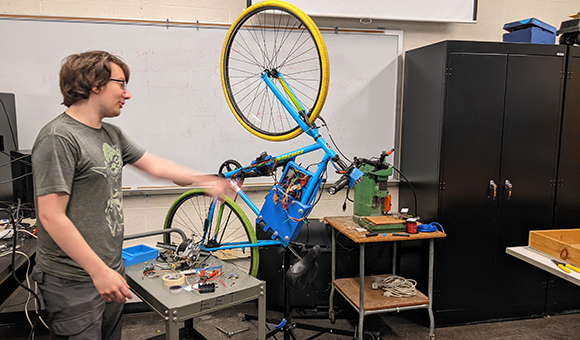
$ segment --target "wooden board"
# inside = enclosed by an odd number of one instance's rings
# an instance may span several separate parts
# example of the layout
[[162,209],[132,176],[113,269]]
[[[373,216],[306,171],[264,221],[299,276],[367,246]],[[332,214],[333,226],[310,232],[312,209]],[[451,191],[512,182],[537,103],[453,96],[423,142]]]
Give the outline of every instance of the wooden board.
[[580,229],[561,229],[557,230],[540,230],[530,231],[529,236],[529,246],[540,251],[561,259],[577,266],[580,266]]
[[372,224],[375,225],[396,224],[406,224],[406,220],[400,219],[393,216],[385,215],[383,216],[368,216],[364,218],[366,220]]
[[[367,311],[409,306],[415,306],[429,303],[428,297],[418,291],[416,296],[407,298],[387,297],[383,295],[383,289],[372,289],[372,284],[375,280],[375,276],[365,277],[364,290],[364,310]],[[345,278],[335,280],[334,285],[341,293],[346,298],[358,309],[360,308],[360,278]],[[379,275],[379,277],[385,277],[390,275]]]

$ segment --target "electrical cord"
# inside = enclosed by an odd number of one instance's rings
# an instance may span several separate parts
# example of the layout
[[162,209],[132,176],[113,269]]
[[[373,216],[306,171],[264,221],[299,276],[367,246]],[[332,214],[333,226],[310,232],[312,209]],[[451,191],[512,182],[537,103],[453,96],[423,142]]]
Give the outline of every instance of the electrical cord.
[[[345,250],[349,251],[353,251],[355,249],[353,248],[348,248],[341,244],[338,240],[338,236],[341,234],[345,235],[345,237],[347,237],[346,234],[342,233],[342,232],[337,230],[336,233],[336,240],[335,238],[336,243],[340,246]],[[327,228],[333,228],[331,227],[330,227],[327,223]]]
[[[26,282],[29,289],[30,287],[30,283],[28,273],[30,269],[30,259],[28,255],[20,251],[15,250],[14,253],[21,255],[25,257],[27,262],[26,278]],[[25,304],[25,315],[27,320],[31,327],[33,326],[28,314],[27,307],[29,299],[29,298],[28,298]],[[12,254],[12,252],[6,252],[2,254],[0,254],[0,257],[3,257]],[[28,293],[28,295],[30,298],[30,293]]]
[[[15,253],[25,257],[27,262],[26,279],[27,288],[31,287],[28,273],[30,269],[31,262],[29,257],[27,254],[17,250]],[[26,318],[30,326],[33,327],[33,324],[28,314],[28,305],[30,301],[32,294],[28,292],[27,300],[23,303],[12,305],[11,306],[16,306],[24,303],[24,310]],[[38,314],[38,307],[35,303],[35,311],[38,317],[44,326],[48,329],[47,325],[42,318]],[[11,252],[7,252],[0,255],[0,257],[6,256],[12,253]],[[37,285],[35,281],[35,292],[37,292]]]
[[[37,304],[35,304],[35,312],[37,316],[42,323],[46,328],[47,329],[49,329],[48,325],[45,322],[39,314],[37,306]],[[31,294],[29,294],[26,303],[26,309],[30,300]],[[37,282],[35,282],[35,292],[38,293],[38,289]]]
[[[26,290],[34,296],[38,307],[40,304],[40,300],[37,294],[21,282],[16,275],[15,267],[16,269],[15,262],[16,248],[17,244],[18,234],[16,224],[12,213],[9,209],[0,208],[0,212],[1,211],[7,212],[10,218],[11,223],[14,229],[13,234],[13,246],[11,260],[11,264],[13,269],[12,271],[12,275],[15,281],[20,286]],[[34,334],[36,327],[38,319],[37,317],[32,327],[31,332],[29,338],[34,338]],[[19,210],[20,203],[19,203],[16,211],[20,211]]]
[[323,122],[323,126],[325,126],[329,136],[333,144],[336,149],[344,159],[350,161],[348,162],[352,163],[352,160],[345,156],[342,152],[338,147],[333,138],[330,132],[330,127],[329,129],[328,125],[324,119],[319,114],[318,119],[319,119]]
[[400,276],[392,275],[385,278],[380,277],[376,277],[375,281],[372,285],[372,289],[383,289],[384,291],[383,295],[387,297],[412,297],[417,295],[416,284],[418,283],[414,280],[410,279],[406,279]]
[[417,200],[417,196],[414,188],[410,181],[394,166],[392,164],[391,167],[401,175],[407,184],[408,184],[412,191],[414,199],[414,216],[418,216]]
[[8,209],[13,212],[13,216],[17,217],[15,219],[17,223],[20,223],[24,217],[24,214],[20,214],[20,212],[27,212],[29,216],[35,216],[35,211],[34,206],[30,203],[28,203],[20,204],[20,208],[19,215],[16,214],[16,210],[17,206],[14,202],[10,201],[0,201],[0,207],[2,207]]
[[421,224],[417,226],[417,231],[420,232],[439,232],[438,228],[440,228],[442,233],[444,230],[440,223],[434,222],[430,222],[432,223],[425,224]]
[[3,184],[9,183],[19,179],[23,178],[27,176],[32,175],[32,172],[30,172],[28,173],[15,178],[8,180],[7,180],[0,182],[0,185]]
[[351,187],[347,187],[347,190],[345,195],[345,199],[342,206],[342,211],[345,212],[347,207],[347,200],[354,203],[354,201],[353,200],[349,198],[350,188]]
[[318,197],[315,201],[312,206],[312,211],[316,205],[317,205],[320,200],[321,199],[323,190],[322,189],[322,185],[327,182],[327,169],[325,169],[323,175],[324,177],[321,184],[320,185],[318,191],[319,189]]
[[32,237],[37,239],[38,237],[32,233],[26,230],[22,229],[21,229],[17,231],[22,232],[23,232],[31,236]]
[[32,165],[30,162],[22,160],[25,158],[29,157],[29,155],[25,155],[20,157],[15,157],[4,151],[0,152],[11,158],[11,160],[1,165],[0,164],[0,168],[1,168],[10,164],[14,162],[18,161],[25,164],[25,165],[32,166]]

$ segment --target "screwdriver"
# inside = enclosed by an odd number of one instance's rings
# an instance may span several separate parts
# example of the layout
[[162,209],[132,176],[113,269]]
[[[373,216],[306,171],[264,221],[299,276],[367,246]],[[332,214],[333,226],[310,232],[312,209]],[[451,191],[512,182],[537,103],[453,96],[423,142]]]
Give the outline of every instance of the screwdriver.
[[403,237],[410,237],[410,235],[409,234],[393,233],[392,236]]

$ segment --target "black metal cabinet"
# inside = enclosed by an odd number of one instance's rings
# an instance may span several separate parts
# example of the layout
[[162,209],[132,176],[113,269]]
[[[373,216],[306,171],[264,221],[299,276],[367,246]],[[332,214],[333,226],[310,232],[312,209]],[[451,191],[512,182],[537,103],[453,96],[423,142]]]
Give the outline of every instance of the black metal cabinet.
[[[558,173],[553,228],[558,229],[580,228],[579,224],[580,218],[580,47],[569,47],[567,70],[565,74],[565,87],[560,149],[558,165]],[[548,290],[546,310],[547,314],[561,313],[580,309],[580,302],[578,297],[580,290],[578,286],[550,274],[548,282]]]
[[[542,315],[545,309],[548,275],[540,269],[526,265],[504,253],[506,246],[527,245],[529,230],[550,229],[554,202],[566,55],[566,46],[474,42],[446,41],[407,52],[405,58],[405,81],[402,126],[401,170],[414,185],[418,198],[418,215],[425,221],[439,221],[449,236],[437,244],[436,255],[434,308],[438,325],[457,324],[487,320]],[[403,182],[400,186],[400,206],[413,207],[413,195]]]

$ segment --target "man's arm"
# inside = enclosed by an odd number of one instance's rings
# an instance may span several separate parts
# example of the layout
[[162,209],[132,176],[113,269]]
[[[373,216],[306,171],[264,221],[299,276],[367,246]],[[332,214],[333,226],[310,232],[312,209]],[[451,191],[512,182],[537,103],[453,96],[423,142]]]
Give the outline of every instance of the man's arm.
[[63,192],[44,195],[38,197],[38,215],[44,228],[63,251],[83,268],[90,276],[97,289],[105,301],[125,302],[127,297],[131,300],[132,296],[129,290],[129,286],[121,275],[107,266],[90,247],[80,233],[66,214],[66,209],[70,196]]
[[146,151],[141,158],[132,165],[145,172],[157,178],[168,179],[181,186],[188,186],[192,184],[213,188],[214,195],[222,193],[228,189],[229,185],[227,181],[212,175],[208,175],[200,172],[174,163],[170,161],[156,156]]

